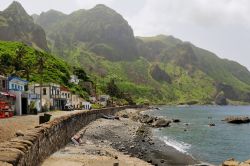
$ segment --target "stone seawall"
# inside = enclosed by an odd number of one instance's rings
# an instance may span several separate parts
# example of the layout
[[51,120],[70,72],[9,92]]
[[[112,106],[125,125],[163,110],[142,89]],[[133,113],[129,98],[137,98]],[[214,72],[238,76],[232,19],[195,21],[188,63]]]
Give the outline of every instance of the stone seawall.
[[41,162],[48,157],[53,153],[64,147],[69,142],[71,137],[75,134],[82,128],[91,122],[99,118],[101,113],[106,114],[113,114],[121,110],[128,108],[136,108],[133,106],[124,106],[122,107],[118,107],[108,108],[96,110],[86,111],[75,113],[58,118],[54,119],[54,120],[38,126],[28,131],[22,136],[14,138],[6,142],[0,143],[0,166],[35,166],[40,165]]

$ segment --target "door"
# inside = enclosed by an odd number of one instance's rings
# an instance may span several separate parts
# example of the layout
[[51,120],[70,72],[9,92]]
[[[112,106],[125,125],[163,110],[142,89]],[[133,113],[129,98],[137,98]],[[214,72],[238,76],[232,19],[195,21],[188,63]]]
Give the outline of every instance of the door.
[[28,102],[27,98],[22,98],[22,104],[21,102],[22,110],[22,114],[26,115],[28,112]]

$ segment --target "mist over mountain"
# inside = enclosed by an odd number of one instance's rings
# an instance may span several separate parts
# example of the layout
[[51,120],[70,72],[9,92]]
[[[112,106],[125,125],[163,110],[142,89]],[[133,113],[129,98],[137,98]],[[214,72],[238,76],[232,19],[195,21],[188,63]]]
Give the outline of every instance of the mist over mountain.
[[[150,37],[135,37],[132,29],[126,20],[118,13],[112,9],[104,5],[97,5],[93,8],[88,10],[80,9],[68,15],[58,11],[50,10],[39,15],[33,15],[34,23],[31,17],[24,10],[19,3],[14,2],[10,7],[0,14],[0,40],[7,40],[24,41],[30,45],[39,47],[45,50],[49,49],[44,44],[48,42],[48,47],[54,55],[62,58],[72,66],[83,67],[98,83],[100,93],[104,92],[105,84],[111,79],[115,79],[118,85],[123,91],[132,95],[135,100],[139,103],[147,100],[153,103],[194,103],[209,104],[213,102],[218,94],[223,95],[231,101],[250,102],[250,73],[247,68],[236,62],[220,58],[211,52],[200,48],[188,42],[185,42],[172,36],[161,35]],[[34,33],[34,27],[38,28],[41,37],[36,38],[39,33]],[[5,21],[9,18],[15,18],[17,21]],[[44,35],[43,28],[46,32],[47,42]],[[15,12],[10,14],[13,9]],[[3,34],[12,34],[6,36]],[[21,13],[17,15],[14,13]]]

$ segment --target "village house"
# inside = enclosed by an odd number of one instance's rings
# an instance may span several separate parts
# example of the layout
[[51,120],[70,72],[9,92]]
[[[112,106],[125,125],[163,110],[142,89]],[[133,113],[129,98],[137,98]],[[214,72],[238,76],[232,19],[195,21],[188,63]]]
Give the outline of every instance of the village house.
[[73,94],[72,97],[72,106],[76,109],[81,109],[83,105],[83,101],[84,102],[86,101],[79,96],[80,95]]
[[7,77],[0,75],[0,117],[4,118],[6,114],[6,111],[8,111],[7,115],[9,115],[11,111],[12,116],[13,115],[15,110],[15,100],[16,96],[15,95],[8,92],[8,81]]
[[25,93],[25,88],[28,82],[27,81],[22,79],[18,77],[13,76],[8,78],[8,89],[11,93],[15,95],[16,98],[15,103],[15,108],[14,108],[16,115],[19,115],[28,114],[28,98],[26,94]]
[[68,104],[71,104],[72,99],[72,95],[70,90],[67,88],[63,86],[61,86],[60,89],[61,94],[61,98],[66,99],[66,103]]
[[108,95],[100,95],[99,98],[99,102],[102,106],[106,107],[108,103],[108,101],[110,98],[110,96]]
[[92,106],[93,105],[89,102],[85,101],[86,102],[82,102],[82,108],[86,110],[90,110]]
[[[40,94],[35,92],[33,84],[29,84],[28,86],[28,90],[26,94],[28,98],[28,101],[29,109],[36,109],[37,112],[41,112],[42,110],[40,104]],[[36,108],[31,108],[34,107]]]
[[61,86],[57,84],[51,83],[47,84],[43,84],[40,88],[40,84],[36,84],[34,85],[34,89],[35,93],[40,94],[40,90],[42,94],[41,93],[42,101],[42,105],[44,109],[57,110],[63,110],[65,105],[66,105],[67,101],[67,99],[66,98],[62,98],[61,93]]

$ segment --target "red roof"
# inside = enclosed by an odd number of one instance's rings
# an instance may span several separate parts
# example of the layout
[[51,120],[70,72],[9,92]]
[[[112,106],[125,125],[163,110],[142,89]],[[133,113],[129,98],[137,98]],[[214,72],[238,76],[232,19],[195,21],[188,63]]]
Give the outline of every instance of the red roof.
[[67,87],[61,86],[60,89],[62,91],[66,91],[70,92],[70,91]]

